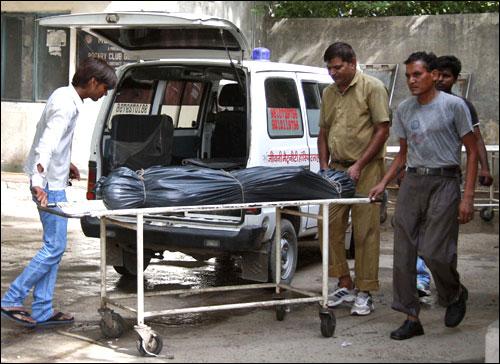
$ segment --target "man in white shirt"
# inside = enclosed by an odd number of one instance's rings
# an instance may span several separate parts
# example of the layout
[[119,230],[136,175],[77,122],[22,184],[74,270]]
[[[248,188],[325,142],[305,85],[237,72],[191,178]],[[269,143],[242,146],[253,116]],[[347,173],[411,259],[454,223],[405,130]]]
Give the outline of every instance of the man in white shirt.
[[[78,68],[72,80],[72,85],[56,89],[49,98],[36,129],[34,140],[24,170],[30,177],[30,187],[34,202],[43,206],[53,203],[66,201],[65,188],[68,184],[68,178],[80,179],[79,169],[71,163],[71,149],[74,130],[81,106],[85,97],[96,101],[116,86],[117,78],[113,68],[103,60],[95,58],[87,58]],[[54,325],[71,323],[75,320],[71,315],[55,311],[52,306],[52,301],[59,264],[66,247],[67,237],[67,218],[40,211],[40,217],[43,227],[43,246],[20,275],[15,279],[3,297],[1,303],[1,315],[27,327]],[[33,286],[32,315],[24,307],[24,301]]]

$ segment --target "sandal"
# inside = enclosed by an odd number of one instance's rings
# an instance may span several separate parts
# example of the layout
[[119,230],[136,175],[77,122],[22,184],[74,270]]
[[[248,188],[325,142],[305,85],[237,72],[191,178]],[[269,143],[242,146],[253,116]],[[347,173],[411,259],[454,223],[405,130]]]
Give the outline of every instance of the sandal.
[[[34,321],[29,313],[24,309],[23,308],[8,310],[1,308],[1,316],[6,318],[19,324],[26,327],[32,328],[36,326],[36,321]],[[28,318],[33,320],[33,323],[25,319]]]
[[74,321],[74,317],[71,316],[62,312],[56,312],[52,317],[45,321],[39,322],[37,322],[37,326],[52,326],[59,325],[72,324]]

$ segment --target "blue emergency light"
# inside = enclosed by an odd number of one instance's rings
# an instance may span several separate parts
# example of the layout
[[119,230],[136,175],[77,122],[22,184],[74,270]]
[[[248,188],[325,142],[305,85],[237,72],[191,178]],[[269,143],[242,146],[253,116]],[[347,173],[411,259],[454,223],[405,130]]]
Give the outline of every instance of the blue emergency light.
[[260,60],[269,61],[270,59],[270,50],[266,48],[262,47],[256,47],[258,48],[254,48],[252,52],[252,59],[255,60]]

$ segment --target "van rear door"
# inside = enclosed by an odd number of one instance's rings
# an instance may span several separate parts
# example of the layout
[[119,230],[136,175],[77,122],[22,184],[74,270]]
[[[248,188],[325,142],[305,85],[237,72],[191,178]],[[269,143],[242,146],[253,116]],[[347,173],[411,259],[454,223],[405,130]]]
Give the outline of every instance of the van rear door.
[[101,13],[72,14],[49,17],[38,20],[41,26],[66,27],[80,29],[94,35],[104,41],[120,48],[132,59],[141,60],[152,60],[166,58],[201,59],[228,59],[228,52],[232,59],[240,62],[250,54],[246,38],[236,26],[228,20],[212,17],[203,17],[192,14],[187,14],[152,12],[105,12]]

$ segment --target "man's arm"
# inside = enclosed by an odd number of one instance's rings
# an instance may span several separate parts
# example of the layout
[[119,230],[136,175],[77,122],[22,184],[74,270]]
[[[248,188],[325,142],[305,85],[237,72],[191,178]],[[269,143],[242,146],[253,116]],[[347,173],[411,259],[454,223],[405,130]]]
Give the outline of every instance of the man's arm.
[[481,166],[479,173],[479,180],[480,184],[486,186],[490,186],[493,182],[493,178],[490,173],[489,165],[488,161],[487,152],[482,135],[480,131],[479,124],[474,127],[474,134],[477,140],[477,149],[479,162]]
[[355,164],[350,167],[347,172],[354,181],[358,181],[362,170],[379,152],[383,147],[389,136],[389,122],[384,122],[375,124],[373,135],[367,147],[364,151],[360,159],[357,160]]
[[79,169],[72,163],[70,163],[70,169],[69,178],[72,179],[77,179],[79,182],[81,180]]
[[466,176],[464,186],[464,194],[459,206],[459,214],[458,219],[460,224],[465,224],[473,219],[474,207],[473,208],[475,184],[477,173],[477,141],[475,136],[471,131],[462,137],[462,141],[466,149],[467,158],[466,167]]
[[491,175],[488,162],[487,153],[483,139],[480,131],[479,124],[479,118],[476,110],[473,104],[468,99],[463,98],[464,101],[468,109],[470,115],[474,133],[476,137],[477,141],[478,153],[478,157],[481,168],[479,172],[479,183],[485,186],[489,186],[493,183],[493,179]]
[[329,167],[329,162],[330,158],[328,144],[328,129],[327,129],[320,127],[320,129],[317,141],[318,151],[319,157],[320,169],[328,169]]
[[35,172],[32,176],[31,180],[32,186],[42,187],[44,177],[45,177],[50,160],[54,151],[57,147],[67,127],[71,117],[71,113],[67,109],[66,105],[50,105],[49,107],[46,125],[38,142],[35,148],[35,166],[31,169]]
[[407,154],[407,143],[406,139],[400,138],[400,146],[399,151],[388,170],[380,182],[369,191],[368,196],[371,200],[373,200],[383,193],[386,187],[393,178],[397,177],[406,164]]

